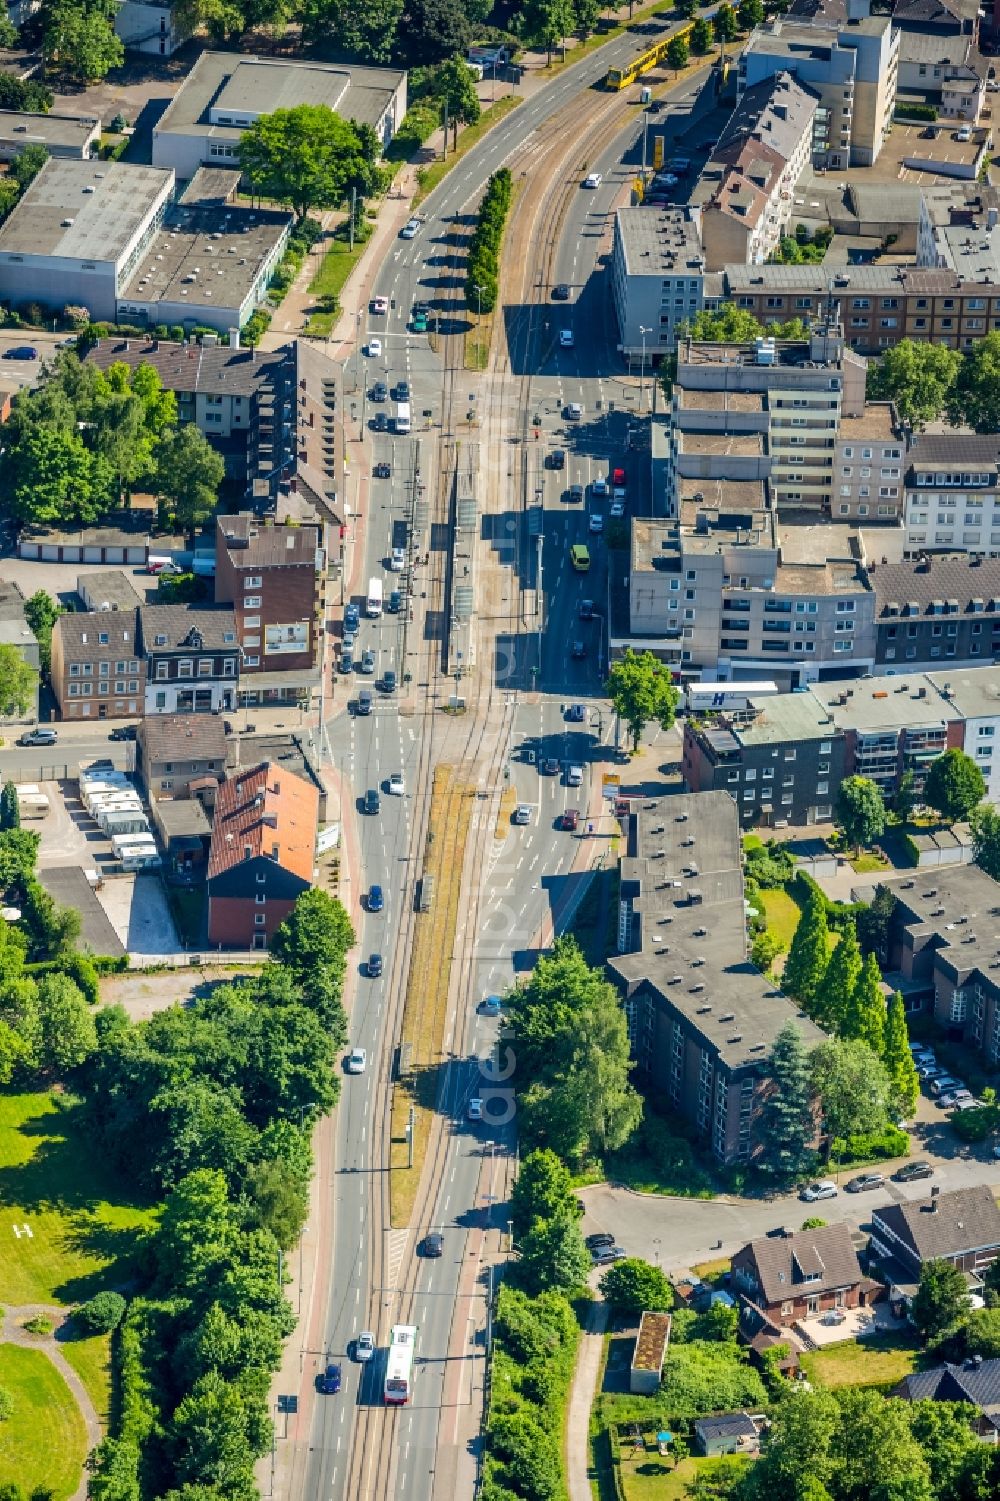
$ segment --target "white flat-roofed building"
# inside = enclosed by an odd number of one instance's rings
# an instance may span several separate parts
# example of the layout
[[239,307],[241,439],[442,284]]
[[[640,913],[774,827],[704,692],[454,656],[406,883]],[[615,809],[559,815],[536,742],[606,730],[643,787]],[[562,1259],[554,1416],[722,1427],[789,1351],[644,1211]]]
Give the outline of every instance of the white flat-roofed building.
[[191,33],[189,26],[180,23],[171,0],[125,0],[119,6],[114,18],[115,31],[128,51],[139,52],[162,57],[170,57]]
[[0,229],[0,299],[16,304],[33,302],[58,310],[69,304],[85,306],[95,320],[116,320],[118,294],[146,250],[164,216],[174,185],[173,171],[114,162],[91,162],[50,158]]
[[82,160],[89,158],[100,136],[101,122],[96,117],[0,110],[0,160],[7,161],[13,160],[30,145],[41,145],[50,156]]
[[612,289],[618,323],[619,349],[633,359],[651,358],[674,348],[678,327],[691,321],[704,305],[704,257],[697,228],[678,208],[658,209],[650,205],[621,208],[616,212],[612,258]]

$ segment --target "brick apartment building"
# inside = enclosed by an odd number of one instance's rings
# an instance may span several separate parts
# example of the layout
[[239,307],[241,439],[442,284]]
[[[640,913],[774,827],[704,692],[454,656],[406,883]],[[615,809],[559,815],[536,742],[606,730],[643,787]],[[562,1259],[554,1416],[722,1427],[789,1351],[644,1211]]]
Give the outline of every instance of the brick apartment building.
[[99,720],[132,717],[142,713],[146,671],[139,624],[139,610],[134,607],[104,612],[70,612],[57,618],[52,631],[50,678],[54,694],[63,718]]

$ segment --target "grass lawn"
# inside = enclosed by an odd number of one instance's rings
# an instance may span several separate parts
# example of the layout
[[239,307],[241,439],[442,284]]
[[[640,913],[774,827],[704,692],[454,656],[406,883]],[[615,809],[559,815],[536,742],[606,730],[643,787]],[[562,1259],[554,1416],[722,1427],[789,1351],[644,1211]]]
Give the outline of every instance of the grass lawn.
[[111,1335],[90,1335],[85,1338],[60,1341],[60,1347],[65,1357],[82,1381],[92,1401],[99,1420],[106,1429],[109,1423],[111,1392],[111,1372],[110,1363]]
[[867,873],[885,870],[891,868],[889,862],[877,854],[871,851],[867,851],[855,858],[851,858],[849,862],[853,870],[857,873]]
[[435,161],[418,170],[419,186],[410,206],[415,209],[434,189],[460,159],[485,135],[488,130],[522,102],[518,95],[506,95],[484,110],[476,124],[465,129],[459,135],[457,148],[450,151],[446,158]]
[[51,1492],[56,1501],[63,1501],[74,1493],[80,1480],[87,1449],[86,1431],[80,1411],[61,1375],[42,1352],[3,1343],[0,1347],[0,1386],[9,1393],[13,1406],[12,1418],[0,1424],[0,1485],[18,1484],[26,1495],[38,1487]]
[[850,1385],[868,1386],[896,1383],[920,1367],[922,1352],[917,1342],[900,1333],[890,1333],[859,1340],[850,1340],[803,1354],[801,1362],[806,1375],[815,1384],[830,1387]]
[[347,239],[335,237],[331,241],[307,290],[318,299],[328,300],[328,310],[319,309],[311,314],[304,329],[305,334],[317,337],[325,337],[329,335],[339,315],[339,296],[348,278],[364,252],[367,242],[356,237],[353,252]]
[[749,1461],[688,1457],[676,1465],[672,1460],[660,1458],[656,1453],[639,1454],[634,1463],[627,1458],[629,1448],[625,1447],[621,1460],[620,1471],[625,1501],[683,1501],[687,1494],[687,1488],[699,1475],[708,1476],[720,1469],[728,1469],[735,1463],[748,1463]]
[[761,890],[760,896],[767,922],[768,931],[782,942],[786,953],[791,943],[801,912],[800,907],[784,887]]
[[[11,1305],[34,1303],[69,1304],[86,1300],[102,1288],[118,1286],[129,1279],[136,1231],[150,1222],[151,1212],[134,1202],[88,1143],[80,1105],[46,1091],[0,1093],[0,1235],[3,1239],[2,1300]],[[14,1236],[13,1229],[27,1224],[32,1236]]]
[[692,1265],[691,1271],[703,1281],[714,1281],[720,1278],[723,1274],[731,1271],[731,1260],[727,1258],[719,1258],[714,1260],[709,1260]]

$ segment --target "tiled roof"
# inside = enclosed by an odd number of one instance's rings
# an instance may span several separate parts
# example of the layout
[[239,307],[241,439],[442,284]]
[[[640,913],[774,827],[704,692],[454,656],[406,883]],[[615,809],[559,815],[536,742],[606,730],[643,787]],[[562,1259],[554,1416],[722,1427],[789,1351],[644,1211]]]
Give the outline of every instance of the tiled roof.
[[179,715],[150,715],[144,719],[139,732],[145,756],[150,763],[157,764],[164,761],[217,760],[224,763],[226,755],[226,736],[223,720],[215,714],[183,714]]
[[[235,650],[237,641],[235,613],[231,606],[222,605],[204,606],[183,604],[140,606],[140,617],[144,652],[177,650],[193,645],[190,638],[193,631],[201,636],[201,650],[230,648]],[[157,644],[157,638],[163,636],[166,640]]]
[[308,883],[312,880],[320,794],[310,783],[268,761],[223,783],[216,802],[208,869],[209,880],[247,860],[267,856]]
[[[115,611],[86,611],[72,612],[59,616],[52,629],[61,637],[64,661],[96,660],[126,656],[130,658],[139,656],[138,635],[138,608]],[[107,636],[107,642],[101,642],[101,635]]]
[[[849,1227],[843,1222],[836,1223],[779,1237],[763,1237],[749,1242],[766,1303],[775,1304],[806,1291],[812,1294],[855,1285],[864,1279],[851,1238]],[[818,1273],[816,1280],[804,1280],[811,1273]]]
[[875,605],[876,619],[884,614],[889,603],[894,603],[902,607],[910,603],[918,604],[921,613],[934,601],[958,600],[959,613],[967,610],[972,599],[1000,599],[1000,560],[990,558],[975,563],[970,556],[956,557],[935,557],[930,567],[926,567],[917,560],[879,565],[870,570],[870,580],[876,596]]
[[702,1440],[726,1437],[757,1437],[757,1429],[750,1416],[744,1412],[713,1415],[695,1420],[694,1430]]
[[1000,436],[957,432],[953,434],[920,434],[911,441],[906,456],[910,465],[916,467],[934,463],[954,464],[963,469],[969,469],[978,464],[1000,464]]
[[133,369],[144,364],[156,368],[164,387],[176,392],[251,397],[261,386],[270,383],[288,355],[288,348],[268,352],[260,352],[247,348],[231,349],[226,345],[187,345],[152,339],[100,339],[86,356],[86,362],[105,370],[115,363],[124,363]]
[[977,1360],[973,1358],[958,1365],[946,1364],[929,1370],[913,1373],[902,1382],[896,1390],[897,1394],[909,1400],[929,1399],[970,1403],[995,1421],[996,1426],[1000,1426],[1000,1359]]
[[1000,1211],[988,1185],[977,1185],[935,1195],[925,1199],[891,1204],[873,1211],[872,1218],[875,1231],[881,1223],[923,1261],[940,1257],[947,1257],[980,1248],[1000,1247]]

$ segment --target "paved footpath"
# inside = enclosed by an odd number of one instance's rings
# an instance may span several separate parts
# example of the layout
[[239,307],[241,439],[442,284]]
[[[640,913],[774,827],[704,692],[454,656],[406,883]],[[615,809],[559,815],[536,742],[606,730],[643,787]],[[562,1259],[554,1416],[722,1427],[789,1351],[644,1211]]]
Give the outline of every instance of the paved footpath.
[[569,1398],[566,1431],[567,1465],[567,1482],[570,1501],[592,1501],[589,1454],[589,1428],[591,1411],[595,1397],[600,1369],[604,1334],[607,1326],[608,1304],[601,1298],[590,1304],[586,1326],[581,1336]]
[[[39,1351],[51,1361],[68,1386],[78,1406],[86,1428],[88,1453],[101,1442],[102,1428],[97,1414],[86,1388],[75,1370],[67,1360],[55,1336],[71,1316],[64,1306],[39,1305],[5,1306],[1,1308],[0,1341]],[[39,1315],[48,1318],[55,1327],[52,1335],[37,1335],[23,1328],[24,1321]],[[87,1493],[87,1477],[84,1471],[77,1489],[69,1501],[84,1501]]]

